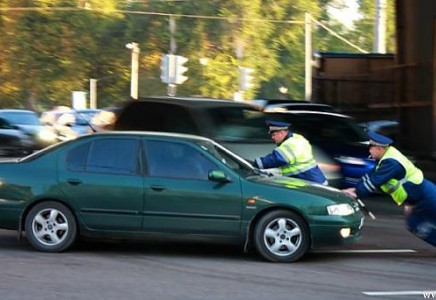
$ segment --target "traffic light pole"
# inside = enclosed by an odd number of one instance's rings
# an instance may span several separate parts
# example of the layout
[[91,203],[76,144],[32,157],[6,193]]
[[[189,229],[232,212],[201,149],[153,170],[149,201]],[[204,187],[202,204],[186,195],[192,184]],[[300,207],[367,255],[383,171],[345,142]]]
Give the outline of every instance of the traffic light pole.
[[305,100],[310,101],[312,97],[312,21],[311,14],[307,13],[305,15]]
[[92,79],[91,77],[90,82],[90,108],[92,109],[96,109],[97,107],[97,79]]
[[[170,38],[170,45],[169,54],[170,54],[174,55],[176,51],[177,46],[175,37],[176,29],[176,22],[173,15],[171,15],[169,20]],[[169,83],[167,89],[167,95],[170,96],[176,96],[177,88],[176,84],[172,83]],[[174,74],[174,70],[173,73],[171,73],[170,69],[170,74],[173,74]]]

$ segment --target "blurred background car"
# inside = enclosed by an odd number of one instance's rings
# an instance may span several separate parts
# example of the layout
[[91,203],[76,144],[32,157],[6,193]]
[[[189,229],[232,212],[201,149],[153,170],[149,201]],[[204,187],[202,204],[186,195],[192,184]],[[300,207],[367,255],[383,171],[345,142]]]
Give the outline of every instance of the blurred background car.
[[38,117],[37,113],[29,110],[13,109],[2,109],[0,112],[0,116],[7,120],[11,124],[15,126],[25,133],[33,142],[32,149],[36,150],[41,149],[56,142],[54,134],[48,129],[43,126],[40,121]]
[[312,145],[322,150],[340,165],[340,171],[343,177],[339,185],[343,187],[355,186],[356,182],[364,175],[369,172],[374,168],[376,163],[374,159],[369,158],[368,145],[368,137],[366,133],[353,118],[346,115],[335,113],[315,111],[299,111],[297,110],[270,114],[276,119],[292,123],[291,130],[303,135],[309,140]]
[[56,131],[57,137],[59,141],[74,139],[82,135],[94,132],[91,123],[91,119],[101,110],[95,109],[83,109],[79,110],[72,110],[68,112],[62,113],[57,119],[54,125]]
[[397,140],[399,131],[399,124],[397,121],[393,120],[375,120],[377,121],[372,121],[359,123],[359,124],[365,131],[370,132],[368,131],[376,132],[383,135],[387,136],[393,140],[395,145]]
[[5,119],[0,116],[0,156],[21,156],[30,153],[33,149],[33,143],[32,139],[16,126],[11,124]]
[[117,119],[123,108],[119,107],[104,107],[106,108],[102,108],[91,118],[90,123],[92,127],[95,131],[103,131],[112,130],[114,127],[115,122]]
[[[127,103],[120,112],[114,126],[114,130],[133,130],[158,131],[193,134],[212,138],[244,158],[251,161],[260,156],[264,156],[272,152],[276,146],[268,133],[266,124],[267,116],[256,107],[245,103],[223,100],[196,98],[147,97]],[[323,151],[315,146],[314,155],[330,183],[339,182],[341,178],[339,164]]]
[[314,103],[309,101],[301,100],[291,100],[271,99],[267,100],[261,99],[255,99],[248,102],[258,106],[265,112],[277,112],[293,110],[304,110],[317,111],[332,112],[336,112],[336,110],[333,106],[326,104],[318,103]]

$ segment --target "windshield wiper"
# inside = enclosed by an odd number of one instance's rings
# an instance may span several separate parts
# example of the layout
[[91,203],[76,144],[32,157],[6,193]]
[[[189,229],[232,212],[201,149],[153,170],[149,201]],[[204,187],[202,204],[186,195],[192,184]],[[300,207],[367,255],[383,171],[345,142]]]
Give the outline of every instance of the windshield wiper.
[[264,171],[260,169],[256,168],[254,168],[252,169],[254,174],[259,175],[265,175],[269,177],[271,177],[275,175],[269,172],[265,171]]

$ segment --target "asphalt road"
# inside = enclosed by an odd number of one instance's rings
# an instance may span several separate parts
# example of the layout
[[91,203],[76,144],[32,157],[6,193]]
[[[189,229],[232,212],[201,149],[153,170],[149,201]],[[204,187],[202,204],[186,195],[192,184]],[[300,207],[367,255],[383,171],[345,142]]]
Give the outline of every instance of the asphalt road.
[[38,253],[25,241],[17,242],[16,232],[0,230],[0,300],[19,299],[45,299],[256,299],[424,299],[423,291],[436,291],[436,250],[412,235],[405,229],[401,211],[386,198],[376,197],[366,201],[367,206],[376,214],[377,220],[366,219],[362,239],[354,245],[310,253],[302,261],[292,264],[280,264],[265,262],[255,253],[243,254],[241,247],[232,245],[193,243],[102,241],[97,242],[83,241],[72,251],[59,254]]

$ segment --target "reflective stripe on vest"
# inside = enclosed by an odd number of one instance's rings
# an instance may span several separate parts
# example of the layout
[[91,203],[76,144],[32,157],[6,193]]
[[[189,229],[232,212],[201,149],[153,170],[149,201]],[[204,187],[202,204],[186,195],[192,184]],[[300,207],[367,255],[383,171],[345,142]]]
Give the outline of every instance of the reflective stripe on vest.
[[316,162],[313,157],[312,153],[312,149],[310,143],[302,136],[294,133],[293,136],[285,140],[276,150],[287,160],[287,164],[281,167],[280,168],[284,176],[299,174],[316,167]]
[[408,195],[406,191],[402,185],[407,182],[411,182],[415,184],[421,184],[424,178],[422,171],[419,169],[402,154],[396,149],[391,145],[386,151],[381,159],[377,165],[376,170],[380,167],[382,161],[390,158],[394,159],[402,165],[406,172],[405,177],[399,180],[395,179],[391,179],[386,183],[381,186],[382,190],[390,195],[397,204],[400,205],[407,199]]

